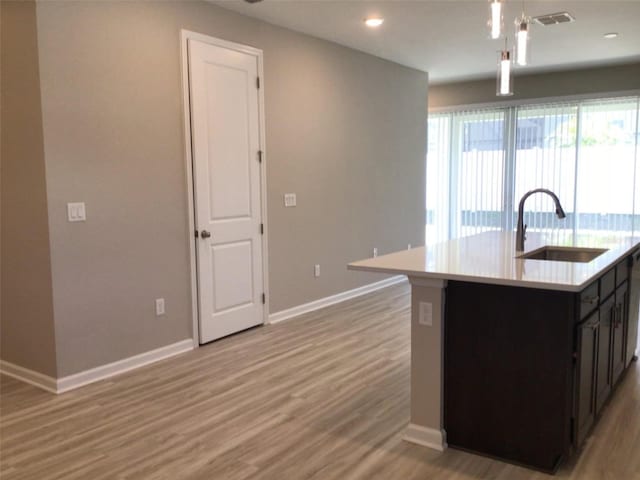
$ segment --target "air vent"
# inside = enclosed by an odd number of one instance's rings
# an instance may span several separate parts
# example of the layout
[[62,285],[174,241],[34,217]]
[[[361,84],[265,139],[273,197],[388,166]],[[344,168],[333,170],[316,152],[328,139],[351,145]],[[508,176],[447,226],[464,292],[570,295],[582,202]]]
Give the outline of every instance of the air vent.
[[248,3],[252,3],[251,4],[260,2],[263,0],[244,0]]
[[541,25],[546,26],[561,24],[566,23],[571,23],[575,21],[575,18],[567,12],[561,12],[533,17],[533,21]]

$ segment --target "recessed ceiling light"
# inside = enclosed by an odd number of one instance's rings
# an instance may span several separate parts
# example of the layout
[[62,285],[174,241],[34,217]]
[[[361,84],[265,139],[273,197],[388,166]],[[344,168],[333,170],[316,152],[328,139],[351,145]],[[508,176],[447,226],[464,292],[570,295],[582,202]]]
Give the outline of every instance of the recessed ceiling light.
[[381,26],[384,22],[384,19],[380,17],[370,17],[372,18],[368,18],[364,21],[367,26],[373,28]]
[[618,33],[614,32],[612,32],[604,34],[604,38],[607,39],[613,39],[618,37]]

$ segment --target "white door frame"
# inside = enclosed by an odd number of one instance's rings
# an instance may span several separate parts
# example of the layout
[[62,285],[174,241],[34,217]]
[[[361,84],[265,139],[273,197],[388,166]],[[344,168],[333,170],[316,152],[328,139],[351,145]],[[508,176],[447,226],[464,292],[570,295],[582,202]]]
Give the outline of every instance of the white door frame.
[[261,186],[261,212],[264,231],[262,238],[262,267],[263,287],[266,298],[263,313],[263,324],[268,323],[269,307],[268,259],[268,240],[266,168],[265,126],[264,111],[264,90],[263,51],[256,48],[220,39],[206,35],[182,29],[180,35],[180,43],[182,74],[183,111],[185,148],[185,165],[187,189],[189,254],[190,260],[191,301],[192,315],[192,331],[194,348],[199,348],[199,321],[197,267],[197,254],[195,234],[195,210],[193,176],[192,141],[189,89],[188,54],[187,44],[189,39],[197,40],[201,42],[249,54],[257,57],[258,67],[258,75],[260,79],[258,114],[259,114],[259,141],[262,154],[262,161],[260,165]]

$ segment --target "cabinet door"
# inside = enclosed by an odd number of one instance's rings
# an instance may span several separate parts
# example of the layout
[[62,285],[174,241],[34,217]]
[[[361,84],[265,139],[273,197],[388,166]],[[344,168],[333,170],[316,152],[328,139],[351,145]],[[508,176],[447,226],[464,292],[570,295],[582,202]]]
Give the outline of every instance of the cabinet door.
[[615,319],[612,328],[612,384],[615,385],[619,378],[624,368],[625,360],[625,339],[626,327],[628,323],[628,285],[626,281],[616,289],[615,314]]
[[600,411],[604,403],[607,399],[611,391],[612,384],[611,367],[611,332],[616,316],[616,304],[614,296],[610,296],[600,307],[600,316],[597,353],[596,390],[596,415]]
[[580,445],[586,436],[594,420],[595,414],[595,385],[599,321],[599,312],[597,311],[577,327],[577,343],[576,402],[577,415],[576,428],[576,445]]
[[630,262],[632,268],[628,285],[629,297],[627,320],[626,342],[625,365],[627,368],[633,360],[636,351],[638,339],[638,331],[640,316],[640,249],[634,253]]

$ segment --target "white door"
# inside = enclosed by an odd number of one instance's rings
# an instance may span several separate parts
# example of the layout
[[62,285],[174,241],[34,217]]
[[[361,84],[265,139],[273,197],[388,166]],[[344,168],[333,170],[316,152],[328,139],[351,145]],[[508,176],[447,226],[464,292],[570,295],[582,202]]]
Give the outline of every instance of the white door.
[[258,65],[258,55],[188,39],[190,101],[194,176],[197,258],[200,344],[263,323],[263,288],[261,217],[261,182]]

